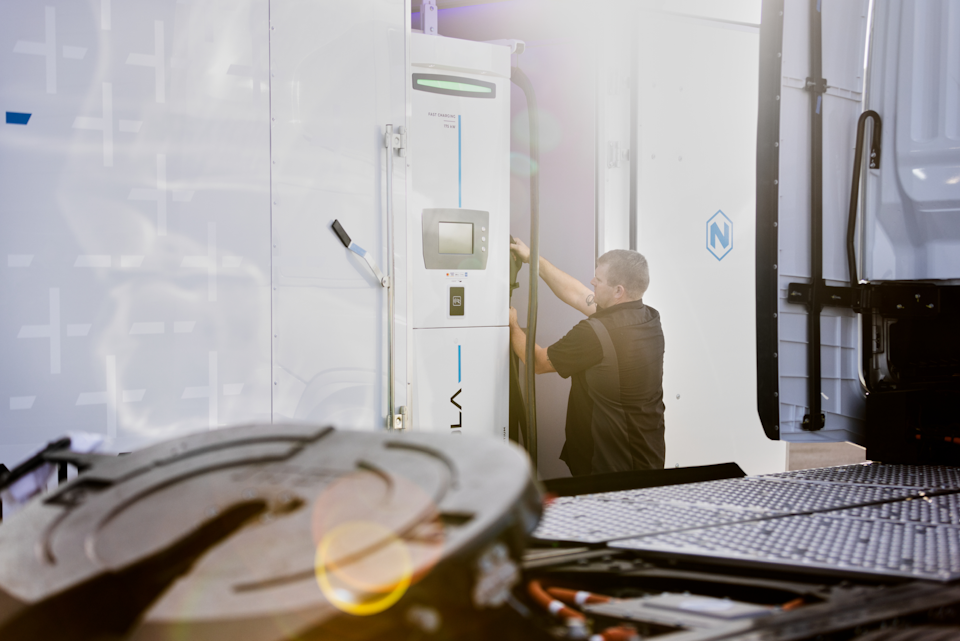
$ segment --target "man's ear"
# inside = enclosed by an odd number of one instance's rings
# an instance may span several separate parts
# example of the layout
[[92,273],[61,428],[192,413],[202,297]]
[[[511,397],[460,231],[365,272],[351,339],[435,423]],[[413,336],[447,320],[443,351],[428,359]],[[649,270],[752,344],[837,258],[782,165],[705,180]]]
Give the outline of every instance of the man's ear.
[[626,292],[624,286],[620,285],[617,285],[615,292],[615,297],[619,299],[620,298],[622,298],[626,296]]

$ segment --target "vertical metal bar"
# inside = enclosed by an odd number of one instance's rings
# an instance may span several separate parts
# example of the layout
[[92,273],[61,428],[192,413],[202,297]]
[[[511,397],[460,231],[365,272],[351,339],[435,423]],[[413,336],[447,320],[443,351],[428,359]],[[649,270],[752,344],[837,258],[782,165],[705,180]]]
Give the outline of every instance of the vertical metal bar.
[[810,80],[812,84],[808,84],[811,101],[811,298],[808,317],[808,389],[809,419],[803,427],[808,430],[818,430],[823,427],[821,397],[822,388],[821,373],[821,341],[820,326],[821,308],[820,299],[823,286],[822,261],[823,244],[822,231],[822,201],[823,109],[822,46],[822,27],[821,0],[810,0]]
[[637,32],[639,19],[636,10],[631,16],[634,29],[630,44],[631,70],[630,78],[631,82],[630,93],[630,142],[628,164],[630,175],[629,214],[629,249],[636,251],[638,247],[638,209],[639,153],[640,144],[639,137],[639,52]]
[[[861,352],[858,361],[858,375],[863,391],[869,393],[872,387],[872,383],[870,374],[873,355],[873,312],[862,311],[857,325],[858,335],[858,342]],[[864,66],[862,72],[862,109],[870,111],[870,80],[872,65],[872,44],[874,40],[873,28],[876,14],[875,0],[868,0],[864,55]],[[866,254],[865,237],[864,230],[866,226],[867,198],[868,193],[867,186],[868,181],[865,177],[857,187],[860,192],[860,212],[861,220],[859,237],[856,241],[860,249],[859,254],[860,258],[859,273],[866,279],[866,262],[864,258]]]
[[393,189],[393,164],[395,149],[395,144],[392,124],[387,124],[385,136],[386,158],[386,217],[387,249],[388,253],[386,267],[387,271],[388,327],[388,343],[387,348],[388,370],[387,393],[387,429],[394,429],[396,408],[395,397],[395,289],[394,285],[395,267]]
[[462,115],[458,115],[457,118],[458,153],[458,207],[462,208]]
[[[605,245],[603,236],[606,225],[605,205],[606,201],[606,132],[605,121],[606,99],[605,70],[603,64],[603,44],[599,34],[595,48],[596,52],[595,67],[596,88],[595,103],[595,231],[595,249],[594,264],[603,252]],[[602,34],[603,30],[597,32]]]
[[[270,250],[270,280],[272,286],[269,291],[270,299],[270,376],[274,379],[274,383],[271,387],[270,404],[270,423],[274,423],[274,410],[278,379],[276,375],[275,362],[276,352],[278,345],[275,324],[275,306],[277,302],[276,289],[279,282],[274,269],[274,259],[277,254],[274,221],[273,193],[274,179],[273,171],[274,161],[272,144],[274,126],[269,127],[268,157],[269,194]],[[268,115],[271,123],[275,123],[272,114],[272,80],[273,76],[272,69],[272,0],[267,3],[268,19],[268,25],[266,30],[268,45],[268,71],[267,75],[268,91]]]

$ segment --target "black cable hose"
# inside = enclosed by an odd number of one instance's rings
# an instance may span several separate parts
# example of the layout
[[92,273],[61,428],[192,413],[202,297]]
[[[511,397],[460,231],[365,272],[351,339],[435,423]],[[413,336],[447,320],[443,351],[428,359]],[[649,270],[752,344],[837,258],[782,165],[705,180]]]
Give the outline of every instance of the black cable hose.
[[516,443],[526,446],[529,440],[526,422],[526,410],[519,382],[519,358],[511,351],[510,355],[509,392],[509,440]]
[[[509,439],[513,442],[521,444],[525,447],[529,440],[526,423],[526,408],[520,386],[519,371],[519,358],[512,348],[509,349],[510,357],[509,390]],[[512,295],[515,289],[519,288],[518,275],[523,263],[517,257],[511,253],[510,280],[509,289],[510,305],[513,306]],[[510,236],[512,244],[515,238]]]
[[530,193],[530,263],[529,288],[525,361],[525,377],[527,393],[527,435],[529,439],[525,444],[535,473],[538,466],[537,459],[538,445],[536,411],[536,395],[535,391],[536,361],[535,353],[538,306],[539,256],[539,125],[537,104],[532,85],[526,75],[518,67],[512,67],[511,81],[525,93],[529,118]]

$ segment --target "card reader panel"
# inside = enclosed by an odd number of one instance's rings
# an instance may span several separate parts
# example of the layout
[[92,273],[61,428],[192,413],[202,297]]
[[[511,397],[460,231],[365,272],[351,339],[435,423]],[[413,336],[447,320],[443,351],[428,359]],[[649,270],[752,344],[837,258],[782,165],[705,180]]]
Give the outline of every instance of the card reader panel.
[[449,316],[465,316],[465,288],[461,286],[451,286],[449,289]]

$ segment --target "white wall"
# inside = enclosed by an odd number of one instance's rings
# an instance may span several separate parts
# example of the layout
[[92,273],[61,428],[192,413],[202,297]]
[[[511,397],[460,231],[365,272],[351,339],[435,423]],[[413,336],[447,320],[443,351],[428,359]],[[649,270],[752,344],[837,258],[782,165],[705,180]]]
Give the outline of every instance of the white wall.
[[4,110],[32,114],[26,125],[0,124],[0,296],[4,302],[0,323],[0,461],[11,465],[35,447],[70,430],[96,431],[114,439],[113,447],[124,452],[161,437],[270,416],[270,280],[269,223],[268,6],[264,0],[215,0],[201,4],[48,1],[7,3],[0,27],[0,94]]
[[[666,466],[685,466],[734,461],[750,474],[784,470],[786,446],[766,439],[757,415],[754,310],[754,204],[758,53],[758,29],[719,22],[649,13],[641,13],[640,48],[639,248],[651,265],[651,286],[644,300],[661,312],[666,342],[664,381],[667,434]],[[721,209],[732,222],[732,249],[720,261],[707,250],[707,220]],[[759,23],[759,2],[728,2],[700,15],[740,22]],[[686,2],[667,8],[679,10],[696,3]]]
[[[342,247],[328,226],[335,217],[385,266],[383,125],[405,123],[405,40],[410,2],[387,0],[332,4],[291,0],[121,1],[9,0],[0,23],[0,103],[5,111],[31,115],[25,124],[0,123],[0,462],[12,465],[38,446],[71,430],[103,433],[114,450],[127,451],[159,439],[244,422],[297,419],[370,429],[382,427],[384,414],[385,328],[384,290],[368,275],[366,265]],[[404,163],[396,169],[399,238],[403,228]],[[404,402],[406,363],[400,346],[398,405]],[[398,313],[404,314],[405,276],[398,276]],[[404,263],[404,243],[398,243],[400,269]]]
[[[365,0],[356,4],[273,0],[271,5],[272,122],[271,155],[273,284],[272,315],[274,392],[273,417],[276,422],[292,420],[332,424],[339,428],[374,430],[385,426],[387,366],[386,293],[364,261],[344,248],[329,227],[337,218],[354,242],[368,251],[386,275],[387,271],[385,125],[404,126],[406,115],[405,29],[408,17],[400,0]],[[406,316],[405,158],[395,156],[393,194],[395,227],[396,318]],[[407,404],[406,327],[401,321],[396,330],[396,406]]]

